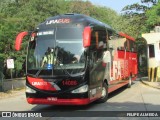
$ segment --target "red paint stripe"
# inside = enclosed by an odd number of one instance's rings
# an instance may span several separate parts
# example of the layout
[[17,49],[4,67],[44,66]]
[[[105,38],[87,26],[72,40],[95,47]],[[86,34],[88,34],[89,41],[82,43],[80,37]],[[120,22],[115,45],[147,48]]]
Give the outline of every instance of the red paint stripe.
[[86,105],[90,103],[91,102],[89,98],[77,99],[58,99],[54,101],[52,101],[42,98],[27,98],[27,102],[30,104],[43,104],[58,105]]
[[27,75],[27,79],[30,84],[36,88],[42,90],[52,91],[56,91],[56,89],[48,82],[44,81],[44,80],[39,78],[35,78],[29,77]]
[[127,85],[128,83],[128,81],[125,81],[116,85],[110,86],[108,90],[108,93],[110,93],[122,87],[123,86]]

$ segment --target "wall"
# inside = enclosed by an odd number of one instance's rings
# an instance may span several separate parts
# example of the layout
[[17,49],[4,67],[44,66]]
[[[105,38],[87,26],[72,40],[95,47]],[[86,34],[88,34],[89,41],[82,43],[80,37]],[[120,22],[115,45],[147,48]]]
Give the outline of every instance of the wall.
[[147,44],[147,45],[151,44],[154,45],[155,57],[149,58],[149,48],[148,51],[148,66],[149,68],[153,67],[157,67],[160,66],[160,43],[159,45],[160,41],[160,33],[159,33],[151,32],[153,33],[148,33],[142,34],[142,36],[145,40],[146,38]]
[[26,82],[25,78],[19,78],[15,79],[5,79],[4,78],[3,83],[1,87],[1,91],[0,92],[5,91],[11,90],[14,89],[18,89],[26,87],[25,86],[25,82]]

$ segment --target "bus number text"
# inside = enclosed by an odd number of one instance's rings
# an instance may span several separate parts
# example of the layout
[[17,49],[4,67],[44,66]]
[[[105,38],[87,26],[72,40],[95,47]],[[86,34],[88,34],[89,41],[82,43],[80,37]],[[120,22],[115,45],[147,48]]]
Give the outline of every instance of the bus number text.
[[74,86],[78,84],[76,80],[63,80],[62,83],[63,86]]

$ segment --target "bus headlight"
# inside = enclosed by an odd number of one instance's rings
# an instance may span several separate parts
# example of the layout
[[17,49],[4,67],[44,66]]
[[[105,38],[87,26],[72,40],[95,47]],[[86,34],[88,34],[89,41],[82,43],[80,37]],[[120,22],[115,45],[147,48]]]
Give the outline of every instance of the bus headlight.
[[27,86],[26,87],[26,93],[36,93],[36,91],[31,88]]
[[88,85],[84,85],[72,91],[71,93],[84,93],[88,91]]

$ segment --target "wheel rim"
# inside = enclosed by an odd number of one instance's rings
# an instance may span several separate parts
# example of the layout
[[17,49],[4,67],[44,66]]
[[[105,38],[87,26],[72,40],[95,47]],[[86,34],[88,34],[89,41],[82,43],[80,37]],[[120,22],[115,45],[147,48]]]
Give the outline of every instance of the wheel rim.
[[106,95],[106,90],[104,86],[102,89],[102,97],[103,99]]
[[132,81],[130,76],[129,81],[129,85],[131,85]]

